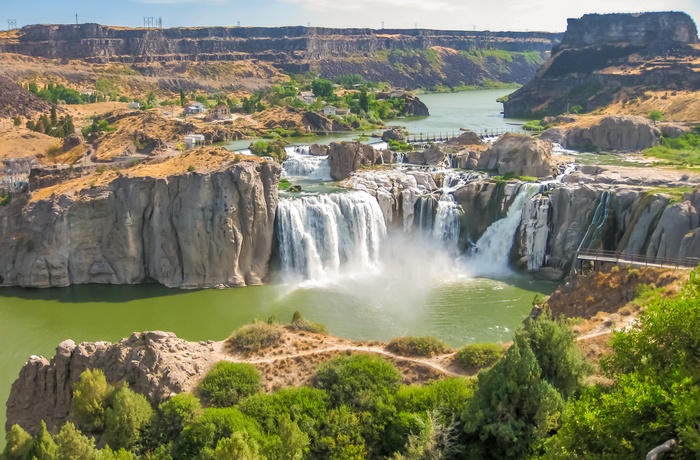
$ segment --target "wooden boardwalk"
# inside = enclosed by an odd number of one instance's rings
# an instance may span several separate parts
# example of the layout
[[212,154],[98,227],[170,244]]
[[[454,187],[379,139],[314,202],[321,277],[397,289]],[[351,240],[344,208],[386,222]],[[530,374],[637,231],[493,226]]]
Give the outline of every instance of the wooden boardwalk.
[[676,269],[695,269],[700,263],[700,258],[693,258],[679,259],[654,257],[635,254],[627,254],[615,251],[583,249],[577,252],[577,259],[579,264],[586,261],[591,261],[594,265],[598,263],[611,263],[617,265],[624,265],[642,267],[650,267]]

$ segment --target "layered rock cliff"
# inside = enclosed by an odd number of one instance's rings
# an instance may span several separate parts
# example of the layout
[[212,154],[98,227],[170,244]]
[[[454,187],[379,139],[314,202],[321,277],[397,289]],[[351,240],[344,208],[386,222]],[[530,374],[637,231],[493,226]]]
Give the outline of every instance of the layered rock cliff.
[[280,167],[272,162],[244,161],[223,150],[203,150],[171,159],[161,164],[140,166],[122,175],[112,172],[92,175],[37,192],[28,200],[17,200],[0,210],[0,284],[30,287],[48,287],[87,283],[130,284],[152,280],[170,287],[189,288],[261,284],[267,275],[272,243]]
[[700,90],[700,51],[696,26],[687,14],[676,12],[663,13],[586,15],[579,19],[569,19],[568,26],[561,43],[552,50],[551,57],[538,71],[533,81],[513,93],[504,104],[504,113],[506,117],[563,113],[575,106],[581,106],[582,110],[589,111],[616,101],[625,102],[643,96],[645,91],[650,89],[663,91]]
[[626,116],[608,116],[601,118],[589,117],[549,129],[541,134],[540,139],[558,143],[565,148],[580,151],[639,151],[658,145],[662,131],[648,119],[642,117]]
[[[327,78],[359,74],[372,81],[390,81],[396,86],[410,88],[440,85],[480,85],[486,80],[524,84],[530,79],[551,48],[561,40],[561,34],[529,32],[501,32],[451,31],[416,29],[405,30],[339,29],[296,27],[263,28],[259,27],[219,27],[152,29],[130,29],[91,24],[76,25],[36,25],[24,27],[10,37],[0,41],[0,53],[10,53],[52,59],[77,59],[92,63],[124,63],[144,75],[161,77],[170,76],[176,81],[161,81],[162,85],[175,90],[202,83],[193,79],[193,75],[167,68],[170,64],[212,62],[253,60],[271,63],[287,72],[297,73],[314,71]],[[225,74],[225,69],[219,68],[201,75],[208,81],[212,75]],[[235,77],[229,84],[236,85]]]

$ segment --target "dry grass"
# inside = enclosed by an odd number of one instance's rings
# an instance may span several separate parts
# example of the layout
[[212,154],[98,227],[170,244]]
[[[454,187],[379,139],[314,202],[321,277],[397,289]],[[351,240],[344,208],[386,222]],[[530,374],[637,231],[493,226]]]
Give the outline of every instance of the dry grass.
[[25,128],[15,129],[13,128],[8,131],[0,132],[0,160],[8,158],[35,157],[42,163],[54,163],[51,159],[47,158],[46,154],[51,148],[61,144],[61,140],[50,136],[34,132]]

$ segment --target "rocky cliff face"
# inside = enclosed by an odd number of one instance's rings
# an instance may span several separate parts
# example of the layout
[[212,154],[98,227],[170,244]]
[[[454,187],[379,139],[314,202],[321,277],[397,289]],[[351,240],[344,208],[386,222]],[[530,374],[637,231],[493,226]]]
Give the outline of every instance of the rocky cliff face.
[[[29,202],[18,200],[0,211],[0,284],[30,287],[48,287],[90,283],[129,284],[153,280],[166,286],[186,288],[253,285],[261,283],[268,273],[268,263],[271,251],[280,167],[274,163],[260,162],[232,163],[223,159],[212,172],[186,172],[164,177],[117,177],[109,183],[72,192],[62,192]],[[216,159],[217,153],[201,153]],[[166,163],[158,166],[164,168],[172,165]]]
[[555,141],[568,149],[583,151],[639,151],[658,145],[661,132],[651,121],[642,117],[622,116],[608,116],[597,120],[586,119],[559,127],[552,128],[542,133],[539,139]]
[[115,344],[104,342],[74,344],[73,340],[66,340],[57,347],[55,356],[51,360],[33,355],[21,370],[18,378],[13,384],[7,404],[7,431],[15,423],[34,433],[44,419],[49,429],[60,426],[67,418],[70,412],[73,385],[78,381],[81,373],[87,369],[101,369],[109,383],[125,382],[135,391],[146,396],[152,403],[158,403],[175,394],[191,390],[213,363],[215,344],[211,342],[192,343],[178,338],[172,333],[155,331],[135,334]]
[[669,12],[661,13],[598,15],[586,15],[579,19],[570,19],[567,31],[561,43],[552,50],[551,58],[540,68],[533,81],[512,94],[504,104],[504,115],[508,117],[537,114],[559,114],[579,104],[586,112],[609,104],[632,90],[635,97],[643,94],[646,89],[665,90],[688,90],[695,91],[700,89],[700,74],[694,70],[695,64],[700,57],[696,27],[691,18],[684,13]]
[[528,135],[509,134],[503,136],[490,148],[481,154],[479,158],[477,168],[487,170],[496,170],[500,175],[509,174],[542,178],[556,174],[558,168],[552,156],[552,143],[535,139]]

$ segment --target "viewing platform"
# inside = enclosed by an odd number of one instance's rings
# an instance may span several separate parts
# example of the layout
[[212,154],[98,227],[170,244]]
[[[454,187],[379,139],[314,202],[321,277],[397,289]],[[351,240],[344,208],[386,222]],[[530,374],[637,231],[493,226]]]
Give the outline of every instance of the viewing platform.
[[596,264],[605,263],[609,263],[617,265],[623,265],[641,267],[650,267],[674,269],[683,269],[690,270],[696,268],[700,262],[700,258],[689,258],[681,259],[656,257],[634,254],[628,254],[616,251],[583,249],[577,252],[577,260],[580,268],[585,261],[592,262],[595,270]]

